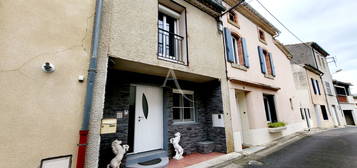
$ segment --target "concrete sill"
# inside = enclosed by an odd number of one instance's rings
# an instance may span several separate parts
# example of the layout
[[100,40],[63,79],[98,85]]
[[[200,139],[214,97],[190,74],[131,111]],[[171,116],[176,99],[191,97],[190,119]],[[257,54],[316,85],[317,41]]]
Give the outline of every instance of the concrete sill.
[[171,124],[175,126],[178,125],[196,125],[200,124],[200,123],[193,121],[189,122],[174,122]]
[[270,128],[268,128],[269,133],[281,133],[282,131],[287,129],[287,128],[285,125],[284,127]]
[[263,40],[258,37],[260,42],[266,45],[267,45],[267,42],[264,40]]
[[234,68],[239,69],[245,71],[249,70],[248,69],[248,68],[244,66],[239,64],[231,63],[231,66]]
[[274,76],[267,74],[264,75],[265,77],[266,78],[274,80],[276,78]]
[[239,24],[232,21],[228,18],[227,17],[227,22],[239,29],[240,29],[240,25]]

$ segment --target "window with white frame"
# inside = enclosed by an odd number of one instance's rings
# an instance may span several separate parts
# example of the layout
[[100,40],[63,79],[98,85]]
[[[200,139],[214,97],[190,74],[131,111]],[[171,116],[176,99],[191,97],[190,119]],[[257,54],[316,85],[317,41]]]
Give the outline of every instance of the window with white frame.
[[185,64],[184,54],[183,50],[184,50],[186,44],[184,40],[185,32],[185,26],[184,24],[185,16],[178,12],[160,4],[159,3],[158,22],[158,57],[165,60]]
[[332,96],[333,95],[332,92],[331,87],[329,82],[325,81],[325,84],[328,95]]
[[183,90],[178,90],[174,89],[173,92],[173,105],[172,109],[173,113],[173,118],[174,122],[179,123],[191,122],[195,122],[196,120],[194,102],[194,93],[193,91]]
[[263,97],[264,105],[266,116],[267,122],[276,122],[278,121],[275,107],[274,95],[268,95],[264,94]]
[[234,63],[241,65],[245,65],[244,64],[243,49],[242,42],[241,38],[238,35],[232,34],[232,40],[234,52],[233,51],[234,57]]
[[311,78],[311,82],[313,90],[315,95],[321,95],[320,87],[319,84],[318,80],[314,80],[316,79]]
[[258,46],[258,51],[260,62],[261,68],[261,72],[266,75],[274,77],[276,76],[275,67],[273,61],[272,53],[268,52],[267,50],[262,48],[263,47]]

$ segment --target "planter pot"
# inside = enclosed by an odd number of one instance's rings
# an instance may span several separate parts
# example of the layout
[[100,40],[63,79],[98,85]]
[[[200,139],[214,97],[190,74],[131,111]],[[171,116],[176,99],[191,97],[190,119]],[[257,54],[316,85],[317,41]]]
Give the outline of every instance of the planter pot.
[[269,132],[272,133],[280,133],[284,130],[288,128],[285,126],[284,127],[270,128],[268,128]]

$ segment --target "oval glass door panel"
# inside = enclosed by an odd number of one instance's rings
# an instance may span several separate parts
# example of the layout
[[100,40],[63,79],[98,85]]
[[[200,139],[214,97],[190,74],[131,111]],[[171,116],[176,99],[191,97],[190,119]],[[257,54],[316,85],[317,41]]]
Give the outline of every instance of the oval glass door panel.
[[144,93],[143,92],[142,99],[142,106],[145,119],[147,119],[148,115],[148,104],[147,99]]

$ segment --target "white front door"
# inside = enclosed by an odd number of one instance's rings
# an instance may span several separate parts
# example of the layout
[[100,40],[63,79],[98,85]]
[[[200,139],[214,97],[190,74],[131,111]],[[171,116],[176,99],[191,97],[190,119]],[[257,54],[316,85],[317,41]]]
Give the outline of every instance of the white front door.
[[134,146],[134,153],[143,152],[158,149],[163,149],[163,92],[162,88],[158,87],[140,85],[136,85],[135,115]]

